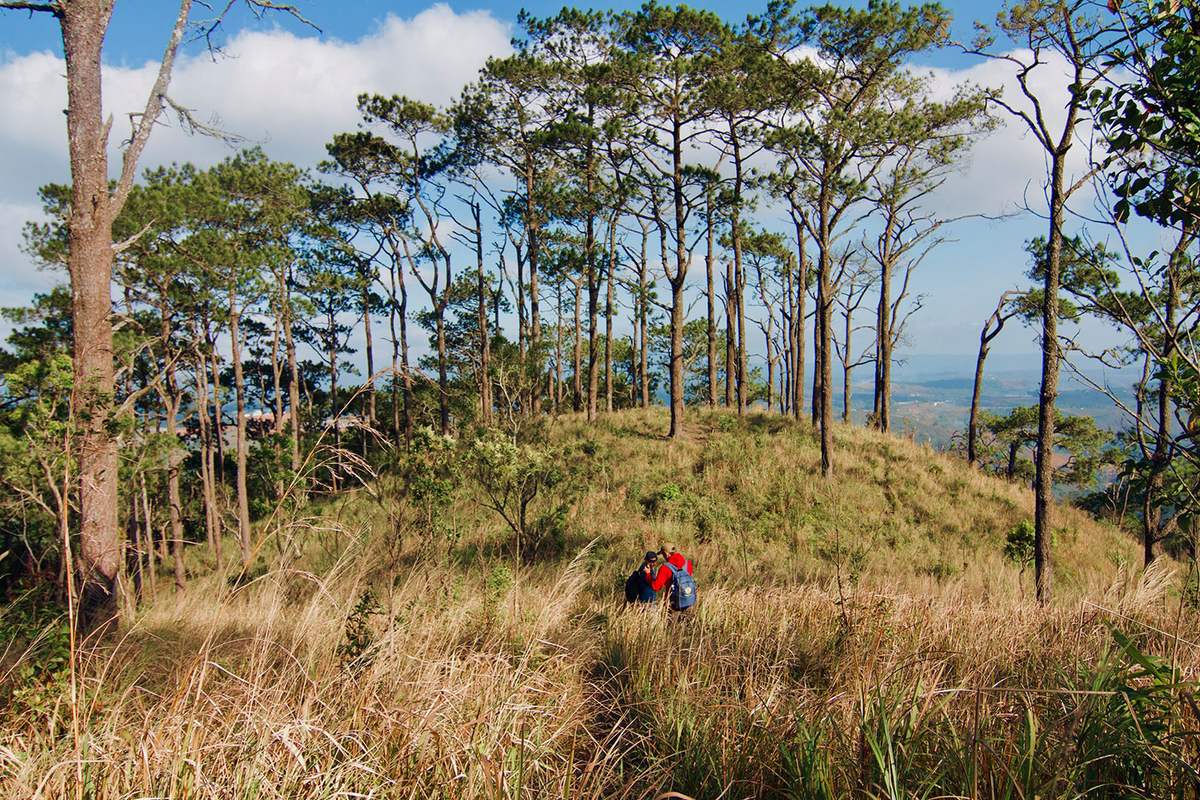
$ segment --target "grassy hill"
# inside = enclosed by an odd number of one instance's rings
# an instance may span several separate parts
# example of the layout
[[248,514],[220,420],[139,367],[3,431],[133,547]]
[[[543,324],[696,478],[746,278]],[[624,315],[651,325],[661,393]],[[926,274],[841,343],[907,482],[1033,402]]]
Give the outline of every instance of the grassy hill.
[[[540,454],[562,468],[529,508],[540,540],[515,557],[512,533],[466,466],[456,475],[437,473],[437,513],[386,474],[357,490],[276,514],[262,524],[263,572],[240,582],[197,561],[187,590],[161,593],[118,637],[88,650],[73,707],[63,673],[19,684],[21,669],[9,670],[0,739],[0,788],[7,797],[62,797],[77,770],[89,781],[90,797],[379,798],[655,797],[670,790],[691,797],[991,797],[1162,796],[1195,790],[1197,709],[1186,686],[1200,668],[1196,613],[1181,601],[1172,564],[1139,575],[1136,546],[1126,535],[1069,508],[1059,511],[1055,540],[1058,599],[1050,610],[1032,604],[1030,575],[1004,557],[1005,536],[1032,513],[1031,493],[907,441],[857,428],[838,429],[836,477],[820,479],[818,447],[807,426],[775,417],[693,412],[685,441],[666,442],[659,410],[614,414],[593,425],[569,416],[550,425]],[[674,619],[660,609],[625,609],[619,586],[642,552],[671,540],[695,561],[702,602],[692,619]],[[467,464],[461,451],[446,463]]]

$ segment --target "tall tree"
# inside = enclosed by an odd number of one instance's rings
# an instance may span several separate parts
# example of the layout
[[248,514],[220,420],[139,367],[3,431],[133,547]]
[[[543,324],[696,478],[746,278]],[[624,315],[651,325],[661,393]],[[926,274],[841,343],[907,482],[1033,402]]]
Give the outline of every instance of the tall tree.
[[[920,113],[908,117],[912,127],[900,130],[896,149],[888,169],[872,178],[871,200],[880,226],[865,248],[878,269],[876,303],[873,416],[877,429],[887,432],[891,425],[891,371],[896,347],[909,317],[919,306],[919,300],[906,310],[913,272],[934,248],[945,242],[940,232],[949,220],[924,208],[927,200],[945,181],[958,164],[973,139],[990,128],[990,118],[986,116],[986,91],[962,86],[948,102],[929,100],[928,79],[924,79],[923,95],[914,99]],[[898,279],[898,291],[893,291],[893,282]]]
[[619,20],[621,51],[619,64],[623,85],[634,99],[630,112],[647,133],[639,154],[642,168],[665,180],[672,218],[661,226],[673,244],[673,266],[664,262],[664,272],[671,289],[670,322],[671,339],[670,374],[670,438],[679,438],[684,432],[684,330],[686,310],[685,288],[692,247],[688,229],[689,217],[703,205],[704,187],[684,161],[692,144],[706,134],[713,113],[705,92],[708,66],[719,50],[725,27],[715,14],[693,10],[685,6],[670,8],[647,2],[639,11],[623,14]]
[[[791,1],[772,5],[768,15],[754,23],[758,36],[775,57],[777,67],[792,88],[783,122],[771,136],[772,148],[780,155],[784,169],[801,178],[809,211],[803,218],[817,250],[815,339],[818,369],[814,382],[814,408],[820,428],[822,472],[827,478],[833,475],[832,317],[838,291],[839,241],[856,208],[867,199],[871,180],[891,162],[901,133],[915,125],[921,109],[912,101],[920,94],[920,84],[903,68],[906,58],[945,42],[950,18],[940,6],[928,4],[906,9],[885,0],[874,0],[864,9],[846,9],[827,5],[799,11]],[[807,55],[804,49],[816,47],[816,58]]]
[[395,166],[406,194],[406,199],[419,219],[404,234],[401,244],[412,275],[429,296],[437,355],[439,424],[443,436],[450,433],[449,367],[445,327],[445,315],[453,281],[453,257],[442,225],[450,218],[445,206],[447,170],[452,164],[453,151],[448,140],[452,120],[432,106],[399,96],[389,98],[378,96],[362,96],[359,102],[360,110],[368,123],[378,123],[387,127],[399,142],[395,152],[401,159]]
[[[102,102],[103,46],[115,7],[115,0],[0,0],[0,9],[52,14],[58,22],[62,33],[68,99],[66,109],[72,196],[68,227],[70,276],[74,325],[74,411],[81,423],[78,437],[80,504],[80,618],[86,626],[103,625],[117,616],[116,597],[121,548],[118,520],[118,454],[113,422],[114,400],[113,331],[111,319],[111,289],[114,249],[112,226],[131,192],[142,153],[165,108],[182,109],[167,97],[175,62],[192,13],[193,0],[182,0],[143,110],[135,116],[116,184],[110,184],[108,153],[110,125],[105,116]],[[249,7],[260,12],[273,7],[298,15],[295,7],[261,0],[244,0]]]
[[518,267],[527,272],[527,281],[518,276],[519,289],[518,308],[523,310],[528,298],[527,337],[521,341],[530,362],[528,367],[539,379],[531,382],[528,410],[535,414],[540,411],[544,373],[544,358],[541,328],[539,273],[546,214],[544,191],[556,183],[552,176],[556,167],[554,152],[560,133],[559,120],[546,102],[548,85],[553,79],[553,69],[533,54],[528,40],[517,40],[518,53],[506,58],[489,60],[481,73],[479,81],[466,89],[461,102],[477,107],[472,116],[481,122],[478,136],[491,161],[513,179],[509,192],[509,230],[515,244],[519,240]]
[[[1011,67],[1020,93],[1015,97],[992,96],[991,101],[1028,130],[1047,157],[1045,184],[1048,226],[1046,264],[1042,289],[1041,335],[1042,373],[1039,394],[1039,430],[1036,457],[1034,567],[1037,599],[1043,604],[1050,602],[1054,588],[1051,552],[1055,408],[1060,368],[1060,344],[1058,340],[1059,300],[1064,237],[1063,226],[1070,198],[1090,181],[1090,174],[1068,176],[1068,157],[1088,120],[1087,98],[1108,70],[1103,57],[1111,42],[1111,31],[1091,14],[1093,7],[1088,0],[1057,0],[1053,2],[1028,1],[1004,9],[996,18],[994,29],[1008,40],[1006,46],[997,47],[994,33],[985,27],[967,51]],[[1040,77],[1050,70],[1059,70],[1060,58],[1066,66],[1047,82]],[[1062,113],[1049,114],[1052,106],[1062,103]]]
[[405,162],[402,153],[392,144],[381,137],[365,131],[337,134],[325,147],[331,159],[322,165],[322,171],[341,176],[351,181],[355,190],[354,213],[368,228],[377,245],[373,254],[374,260],[383,262],[383,275],[378,279],[386,295],[392,352],[391,381],[393,422],[393,436],[408,443],[413,435],[412,404],[413,386],[408,343],[408,297],[403,237],[411,222],[411,204],[405,201],[404,174],[397,168]]

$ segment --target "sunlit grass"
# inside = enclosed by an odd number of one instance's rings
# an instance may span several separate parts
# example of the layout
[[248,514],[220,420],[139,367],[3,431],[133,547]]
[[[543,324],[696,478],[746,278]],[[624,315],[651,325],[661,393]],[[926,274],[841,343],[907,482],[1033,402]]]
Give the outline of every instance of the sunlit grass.
[[[852,429],[839,430],[838,479],[828,484],[816,478],[816,446],[805,427],[767,416],[740,423],[722,415],[697,414],[685,442],[662,441],[662,414],[630,411],[591,427],[564,418],[552,435],[589,438],[604,469],[572,514],[562,552],[527,565],[503,555],[503,528],[465,492],[450,513],[458,539],[432,547],[415,532],[403,543],[389,542],[381,504],[364,493],[321,502],[304,513],[309,532],[281,565],[240,586],[219,575],[197,575],[182,594],[164,590],[116,638],[87,650],[81,668],[80,743],[70,735],[68,698],[61,684],[0,710],[0,794],[16,798],[73,798],[80,770],[88,798],[651,797],[672,790],[694,797],[1055,797],[1194,796],[1198,717],[1190,686],[1200,670],[1196,614],[1180,604],[1169,562],[1144,575],[1131,568],[1137,549],[1124,535],[1068,509],[1060,512],[1058,602],[1044,611],[1029,598],[1030,577],[1001,556],[1005,534],[1031,511],[1029,492],[903,440]],[[646,546],[671,539],[696,561],[702,600],[695,616],[680,621],[658,609],[626,609],[618,585]],[[22,673],[5,667],[6,698]]]

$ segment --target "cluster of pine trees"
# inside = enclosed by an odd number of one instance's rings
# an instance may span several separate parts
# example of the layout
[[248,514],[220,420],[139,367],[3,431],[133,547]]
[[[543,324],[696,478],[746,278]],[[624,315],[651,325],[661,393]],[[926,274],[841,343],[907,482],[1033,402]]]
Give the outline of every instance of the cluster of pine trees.
[[[118,181],[110,184],[99,96],[100,54],[111,2],[0,3],[60,19],[67,60],[72,185],[42,189],[49,222],[28,226],[27,247],[43,264],[65,268],[71,283],[7,314],[16,327],[5,353],[0,438],[4,545],[19,573],[77,580],[85,620],[107,621],[132,552],[138,574],[168,556],[183,584],[183,547],[206,540],[218,565],[225,531],[235,532],[243,567],[255,559],[254,517],[302,482],[305,490],[338,491],[385,440],[402,449],[425,424],[448,436],[570,410],[587,416],[668,399],[671,437],[684,436],[688,402],[746,410],[754,403],[811,421],[820,438],[823,473],[834,476],[835,386],[840,385],[842,418],[852,420],[854,369],[874,367],[870,424],[889,430],[893,354],[918,303],[909,289],[913,272],[952,224],[928,202],[975,141],[1008,115],[1045,149],[1046,236],[1029,244],[1033,289],[1005,295],[981,333],[976,405],[988,346],[1008,320],[1017,315],[1042,331],[1043,378],[1039,405],[1008,426],[992,420],[986,428],[1007,443],[1010,473],[1020,448],[1033,450],[1038,597],[1050,599],[1054,455],[1079,432],[1054,409],[1062,353],[1145,367],[1120,447],[1125,509],[1142,523],[1148,561],[1155,544],[1190,526],[1193,452],[1189,412],[1200,399],[1190,335],[1200,316],[1194,291],[1196,147],[1191,82],[1196,75],[1194,3],[1098,6],[1078,1],[1013,5],[965,51],[1011,66],[1017,91],[962,85],[947,93],[912,63],[950,43],[950,15],[938,5],[801,6],[780,0],[738,25],[685,6],[648,5],[621,14],[566,9],[550,19],[522,16],[513,56],[491,59],[456,101],[441,109],[403,97],[360,96],[360,129],[335,136],[315,173],[248,150],[206,170],[183,164],[134,175],[154,122],[171,109],[192,120],[167,93],[176,52],[196,19],[183,1],[146,111],[136,119]],[[1126,347],[1093,353],[1064,327],[1090,314],[1128,333]],[[1126,234],[1132,218],[1175,236],[1170,253],[1140,251]],[[1086,190],[1097,195],[1102,218],[1084,224],[1069,215],[1069,200]],[[1068,155],[1091,144],[1089,170],[1069,175]],[[976,462],[981,414],[972,408],[967,455]],[[247,0],[251,12],[301,13],[293,7]],[[336,455],[313,470],[306,463],[321,441]],[[1051,108],[1050,96],[1066,87],[1067,108]],[[360,347],[365,374],[348,358]]]

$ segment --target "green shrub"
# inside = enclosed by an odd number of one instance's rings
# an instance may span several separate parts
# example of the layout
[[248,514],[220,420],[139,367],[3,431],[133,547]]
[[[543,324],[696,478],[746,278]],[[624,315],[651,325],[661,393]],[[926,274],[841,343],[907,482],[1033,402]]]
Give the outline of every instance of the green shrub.
[[370,624],[371,618],[382,612],[373,592],[368,589],[363,592],[345,622],[343,642],[337,650],[343,667],[356,672],[370,663],[369,651],[375,642],[375,636]]
[[1023,520],[1014,527],[1006,536],[1006,543],[1003,551],[1006,558],[1023,569],[1033,563],[1035,555],[1035,526],[1030,520]]
[[489,572],[485,580],[484,605],[484,612],[485,620],[490,624],[497,620],[500,604],[513,586],[513,576],[511,571],[505,564],[495,564]]

